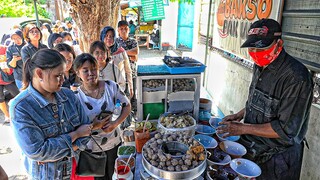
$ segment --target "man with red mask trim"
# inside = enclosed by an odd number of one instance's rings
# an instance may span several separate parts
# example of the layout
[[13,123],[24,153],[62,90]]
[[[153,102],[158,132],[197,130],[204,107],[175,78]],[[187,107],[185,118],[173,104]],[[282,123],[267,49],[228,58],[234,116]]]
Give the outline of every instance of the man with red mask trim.
[[312,77],[307,68],[301,63],[285,52],[283,48],[283,41],[281,38],[281,26],[277,21],[270,19],[264,19],[254,22],[250,27],[247,39],[241,47],[248,48],[248,52],[255,64],[253,71],[253,75],[245,108],[235,114],[226,116],[221,123],[224,125],[216,129],[219,134],[226,133],[225,136],[241,135],[239,142],[245,146],[248,152],[244,158],[252,160],[260,166],[262,173],[257,179],[299,179],[300,175],[305,137],[313,94],[313,82]]

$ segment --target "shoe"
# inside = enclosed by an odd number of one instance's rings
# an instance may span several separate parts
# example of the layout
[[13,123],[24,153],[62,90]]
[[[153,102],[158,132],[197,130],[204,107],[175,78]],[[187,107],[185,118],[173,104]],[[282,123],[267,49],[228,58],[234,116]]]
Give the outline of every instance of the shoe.
[[5,117],[4,124],[6,123],[10,123],[10,118],[9,117]]

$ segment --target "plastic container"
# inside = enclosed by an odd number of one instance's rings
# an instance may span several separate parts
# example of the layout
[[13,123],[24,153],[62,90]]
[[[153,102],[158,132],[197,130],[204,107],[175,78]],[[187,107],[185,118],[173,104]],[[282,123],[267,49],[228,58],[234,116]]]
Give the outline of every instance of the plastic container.
[[122,166],[118,166],[115,170],[115,171],[112,177],[112,180],[133,180],[133,174],[131,170],[130,171],[130,167]]
[[135,137],[136,149],[137,153],[141,153],[142,152],[142,148],[146,142],[150,139],[150,135],[148,130],[146,129],[143,133],[143,130],[135,131]]
[[[128,160],[128,158],[118,157],[115,162],[115,167],[122,166],[126,165],[126,164]],[[132,172],[134,172],[135,168],[135,158],[133,157],[132,156],[128,164]]]
[[[136,149],[135,146],[129,146],[123,145],[119,147],[117,153],[118,157],[121,157],[126,158],[130,157],[130,156],[132,153],[134,157],[136,153]],[[128,149],[133,149],[133,152],[129,152],[130,150]]]

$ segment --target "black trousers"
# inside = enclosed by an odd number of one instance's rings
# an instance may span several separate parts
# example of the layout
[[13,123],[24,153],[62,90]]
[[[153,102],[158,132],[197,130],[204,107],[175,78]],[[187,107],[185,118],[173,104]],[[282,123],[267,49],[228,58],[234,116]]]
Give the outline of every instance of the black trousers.
[[121,144],[121,143],[112,149],[105,151],[105,152],[107,156],[106,167],[105,172],[106,172],[104,177],[96,177],[93,179],[98,180],[112,180],[112,176],[114,172],[115,166],[115,161],[118,156],[117,155],[117,151],[119,147]]
[[4,88],[9,91],[9,92],[12,96],[13,97],[14,97],[19,94],[19,90],[16,85],[15,83],[10,83],[12,84],[4,85],[0,85],[0,103],[4,102],[5,101]]
[[259,165],[262,171],[262,174],[256,179],[259,180],[299,180],[300,176],[304,146],[304,145],[303,141],[301,144],[296,144],[291,147],[285,151],[285,152],[273,155],[273,157],[268,161],[264,163]]

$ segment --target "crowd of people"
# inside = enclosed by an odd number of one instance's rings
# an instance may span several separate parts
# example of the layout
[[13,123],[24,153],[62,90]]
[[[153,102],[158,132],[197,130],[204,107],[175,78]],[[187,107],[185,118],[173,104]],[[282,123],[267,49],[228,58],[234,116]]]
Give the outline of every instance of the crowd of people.
[[[134,98],[134,88],[135,68],[139,51],[136,40],[129,36],[130,29],[127,21],[120,21],[117,29],[107,25],[101,30],[99,39],[91,43],[89,52],[84,53],[77,49],[77,44],[71,31],[72,26],[59,33],[58,23],[53,26],[45,23],[40,28],[33,24],[28,24],[22,29],[16,28],[9,34],[10,41],[6,50],[8,68],[13,69],[14,81],[7,85],[0,85],[1,91],[4,87],[11,92],[14,97],[9,104],[9,113],[6,107],[4,95],[0,93],[0,108],[4,113],[7,121],[12,126],[14,134],[23,153],[26,170],[32,179],[62,179],[75,177],[72,168],[74,166],[73,151],[89,148],[95,153],[101,151],[89,138],[90,134],[99,144],[107,155],[106,167],[114,167],[118,147],[121,145],[120,131],[130,125],[132,119],[129,115],[133,113],[131,107],[130,99]],[[95,179],[111,179],[113,174],[113,168],[108,168],[104,177]],[[111,114],[101,118],[103,112],[111,112]],[[120,36],[116,38],[116,30],[118,30]],[[120,112],[116,110],[120,103]]]

